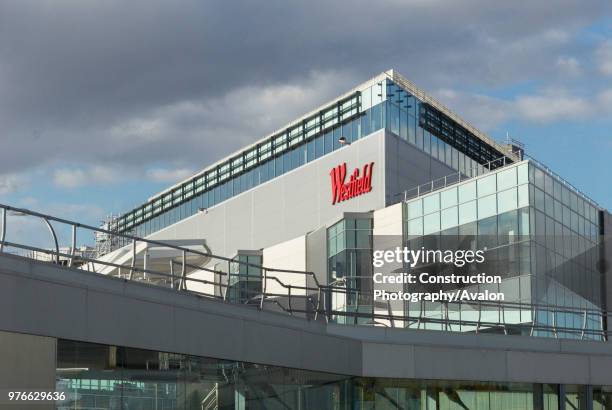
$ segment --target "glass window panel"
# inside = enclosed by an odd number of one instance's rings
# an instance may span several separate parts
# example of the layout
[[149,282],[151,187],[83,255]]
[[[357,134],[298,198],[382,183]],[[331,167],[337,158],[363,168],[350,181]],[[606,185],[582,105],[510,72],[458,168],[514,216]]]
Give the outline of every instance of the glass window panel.
[[371,232],[368,230],[359,230],[354,232],[356,232],[356,247],[364,249],[365,248],[370,248],[370,238]]
[[439,210],[440,205],[439,196],[439,195],[440,194],[436,193],[431,195],[424,198],[423,199],[423,210],[424,214]]
[[441,208],[443,209],[457,204],[457,188],[453,188],[448,190],[447,190],[440,193]]
[[571,212],[570,216],[571,220],[571,226],[570,226],[573,231],[578,232],[578,215],[576,212],[572,211]]
[[411,219],[415,217],[419,217],[423,215],[422,208],[422,199],[419,199],[412,202],[409,202],[407,205],[408,219]]
[[554,193],[553,183],[553,179],[549,174],[545,174],[545,185],[544,189],[547,194],[553,195]]
[[559,200],[563,199],[561,198],[562,194],[561,193],[562,191],[560,182],[556,180],[553,181],[554,193],[554,198],[558,200]]
[[486,218],[492,216],[496,214],[496,195],[490,195],[490,196],[478,199],[478,219]]
[[439,211],[431,214],[427,215],[423,218],[423,229],[424,235],[427,235],[436,232],[440,231],[440,215]]
[[352,121],[350,121],[342,125],[342,130],[341,135],[346,138],[347,141],[352,142],[353,142],[352,137]]
[[307,161],[309,162],[315,159],[315,142],[316,141],[312,140],[308,142],[307,147]]
[[554,217],[554,201],[553,197],[547,194],[546,193],[544,201],[545,205],[545,210],[546,214],[552,217]]
[[528,183],[523,185],[518,186],[518,207],[521,208],[529,205],[529,192],[528,187],[529,187]]
[[461,204],[459,207],[459,223],[460,225],[474,221],[477,219],[477,214],[476,201],[472,201]]
[[341,127],[336,127],[333,131],[333,149],[335,150],[339,148],[340,148],[341,145],[339,141],[341,136]]
[[563,219],[563,209],[562,205],[560,201],[554,200],[554,218],[559,221],[562,221]]
[[496,192],[496,175],[495,174],[482,178],[477,181],[478,198],[483,197],[491,194]]
[[571,225],[570,209],[568,207],[564,206],[563,207],[563,224],[568,227]]
[[367,88],[361,92],[361,97],[362,109],[366,110],[370,108],[372,104],[372,87]]
[[355,221],[355,225],[356,229],[371,229],[371,220],[369,219],[356,219]]
[[371,112],[371,132],[373,132],[382,128],[382,104],[379,104],[372,107]]
[[318,158],[324,155],[324,137],[321,135],[315,139],[315,157]]
[[449,144],[445,144],[445,162],[448,166],[452,166],[452,148]]
[[413,144],[416,144],[416,122],[414,117],[409,115],[408,120],[408,141]]
[[538,188],[543,189],[545,184],[544,181],[544,172],[538,168],[534,166],[534,176],[535,184]]
[[564,186],[562,186],[562,203],[567,206],[570,206],[570,193],[568,189]]
[[450,228],[458,225],[458,210],[457,206],[450,207],[452,208],[445,209],[441,211],[441,228],[442,230]]
[[352,142],[356,141],[360,138],[361,134],[361,122],[360,118],[356,118],[353,122],[352,133]]
[[410,220],[408,223],[408,235],[411,236],[422,236],[423,234],[423,218],[415,218],[417,219]]
[[511,168],[497,173],[497,189],[501,191],[502,190],[515,186],[517,183],[517,179],[516,167]]
[[535,205],[536,209],[543,211],[545,210],[545,202],[544,204],[545,195],[543,191],[537,188],[535,190]]
[[399,107],[396,105],[392,103],[388,103],[388,107],[389,121],[388,127],[393,134],[399,135]]
[[435,158],[437,159],[438,157],[438,138],[433,135],[431,135],[431,155]]
[[570,195],[570,206],[571,210],[576,211],[578,210],[578,197],[575,193],[571,192]]
[[519,210],[519,231],[520,235],[529,235],[530,230],[529,229],[529,208],[523,208]]
[[517,208],[517,188],[513,188],[508,190],[497,193],[498,201],[498,212],[500,213],[509,211]]
[[452,168],[457,169],[459,168],[458,161],[458,151],[453,147],[451,147],[451,164]]
[[325,154],[329,153],[333,151],[333,134],[332,132],[328,132],[324,134],[324,146]]
[[508,212],[501,213],[498,218],[498,232],[500,243],[506,243],[513,242],[513,237],[518,234],[518,214],[516,210]]
[[364,112],[364,114],[361,118],[361,123],[362,137],[367,135],[371,133],[370,115],[370,111],[369,109]]
[[518,180],[518,184],[527,183],[528,181],[528,163],[524,163],[517,167]]
[[400,137],[405,140],[408,140],[408,121],[407,114],[403,109],[400,115]]
[[459,200],[460,203],[472,200],[476,198],[476,184],[475,182],[471,182],[459,186],[458,188],[458,192]]
[[478,221],[478,228],[479,242],[482,241],[479,247],[489,246],[495,246],[497,243],[496,239],[497,237],[497,216],[486,218]]

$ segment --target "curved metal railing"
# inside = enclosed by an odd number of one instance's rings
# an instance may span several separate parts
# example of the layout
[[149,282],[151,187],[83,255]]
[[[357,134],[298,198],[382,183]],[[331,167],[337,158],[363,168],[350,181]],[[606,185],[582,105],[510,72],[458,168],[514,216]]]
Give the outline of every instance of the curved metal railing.
[[[314,272],[270,268],[168,243],[110,231],[36,212],[0,204],[0,252],[38,259],[35,255],[47,255],[46,261],[74,269],[112,276],[118,279],[164,287],[170,290],[217,300],[224,303],[238,304],[315,320],[348,324],[480,333],[492,332],[561,338],[607,340],[609,335],[606,326],[608,313],[598,309],[580,308],[512,302],[477,302],[429,303],[407,304],[398,309],[389,302],[375,301],[370,293],[347,285],[350,281],[342,280],[327,284],[321,283]],[[8,216],[22,217],[27,216],[42,219],[50,232],[53,245],[52,249],[7,240]],[[77,255],[79,230],[118,236],[128,241],[127,245],[114,252],[125,257],[122,263],[86,255]],[[139,257],[138,248],[147,246],[165,248],[175,252],[166,263],[167,268],[153,268],[142,258],[142,266],[136,262]],[[262,282],[256,289],[240,288],[222,279],[229,276],[250,281]],[[70,235],[70,245],[60,248],[60,235],[63,231]],[[261,274],[255,275],[240,272],[240,267],[255,268]],[[580,322],[580,326],[562,324],[569,318]],[[215,261],[227,267],[227,271],[217,268]],[[233,290],[241,295],[237,298],[230,296]],[[239,267],[238,272],[232,272],[232,264]],[[194,273],[208,275],[213,277],[197,277]],[[345,301],[334,306],[333,299]],[[198,257],[203,263],[192,263]]]

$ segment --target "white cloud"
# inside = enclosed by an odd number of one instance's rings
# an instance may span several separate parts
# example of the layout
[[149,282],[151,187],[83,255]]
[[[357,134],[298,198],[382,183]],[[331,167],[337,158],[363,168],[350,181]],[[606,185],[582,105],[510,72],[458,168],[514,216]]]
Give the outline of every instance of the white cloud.
[[28,186],[28,182],[27,178],[23,175],[17,174],[0,174],[0,195],[3,195],[11,193],[22,190]]
[[109,166],[96,165],[85,168],[64,168],[55,170],[53,174],[53,183],[57,186],[63,188],[74,188],[82,186],[99,184],[100,183],[111,183],[121,180],[122,174],[119,169]]
[[192,169],[184,168],[173,169],[155,168],[156,169],[151,169],[146,172],[147,177],[151,180],[157,182],[167,182],[174,183],[182,180],[194,174],[194,172]]
[[558,120],[584,118],[591,110],[590,102],[579,96],[573,95],[564,90],[558,89],[552,90],[546,90],[543,94],[537,95],[527,95],[519,96],[516,101],[516,107],[519,116],[527,120],[537,122],[548,122]]
[[601,44],[597,50],[596,55],[598,62],[599,66],[599,70],[605,75],[612,76],[612,40],[608,40]]
[[550,88],[537,93],[520,95],[512,99],[505,100],[479,94],[459,91],[450,89],[442,89],[433,94],[464,118],[485,131],[493,129],[503,123],[509,121],[524,121],[538,123],[547,123],[555,121],[572,120],[582,120],[612,113],[612,88],[606,89],[592,96],[583,96],[572,94],[569,90],[562,88]]
[[450,89],[443,89],[433,93],[436,97],[461,117],[472,123],[475,127],[486,131],[492,129],[509,118],[511,114],[510,109],[509,102],[479,94],[455,91]]
[[582,70],[580,62],[576,58],[572,57],[565,57],[561,56],[556,60],[556,65],[560,72],[566,75],[571,76],[577,76],[581,74]]

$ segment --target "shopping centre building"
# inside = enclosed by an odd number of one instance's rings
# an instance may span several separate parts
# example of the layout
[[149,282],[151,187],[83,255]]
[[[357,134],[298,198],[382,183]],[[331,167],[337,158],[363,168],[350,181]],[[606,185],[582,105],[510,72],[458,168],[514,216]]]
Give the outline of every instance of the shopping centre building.
[[[75,289],[105,290],[95,298],[87,296],[58,310],[101,311],[98,316],[73,319],[75,329],[36,331],[5,320],[5,346],[18,346],[31,333],[55,356],[47,358],[56,387],[71,396],[57,408],[293,408],[510,409],[612,409],[612,345],[608,344],[612,287],[609,267],[611,219],[608,211],[543,164],[528,156],[516,141],[496,142],[391,69],[160,193],[96,231],[97,259],[82,257],[77,269],[68,252],[56,252],[67,267],[41,265],[40,269],[66,270],[46,275],[73,279]],[[480,251],[480,263],[450,263],[444,260],[414,262],[391,260],[377,266],[376,257],[399,249],[448,252],[457,255]],[[497,276],[500,281],[431,287],[373,278],[409,273],[448,277]],[[464,291],[502,295],[502,299],[452,301],[403,299],[399,295],[415,293]],[[34,275],[40,262],[29,261],[28,273]],[[3,235],[6,248],[20,248]],[[6,264],[19,263],[15,256],[6,256]],[[396,294],[396,298],[376,298],[382,294]],[[72,248],[78,227],[72,226]]]

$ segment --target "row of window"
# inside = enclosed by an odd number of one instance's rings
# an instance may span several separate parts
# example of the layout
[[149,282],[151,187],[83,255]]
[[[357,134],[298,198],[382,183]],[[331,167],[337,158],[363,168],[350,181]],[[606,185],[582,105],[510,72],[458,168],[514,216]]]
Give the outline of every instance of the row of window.
[[[471,202],[479,198],[487,197],[497,192],[506,190],[517,185],[522,185],[528,182],[527,163],[524,163],[517,166],[512,166],[505,170],[494,173],[488,176],[460,184],[456,186],[409,201],[406,205],[407,219],[411,219],[461,204]],[[506,207],[512,209],[512,207],[504,203],[506,198],[502,198],[501,208]],[[511,194],[505,194],[509,199],[513,199]],[[527,197],[521,199],[522,204]],[[522,192],[527,188],[521,188]]]
[[531,163],[529,179],[538,189],[536,193],[536,203],[545,204],[552,207],[553,199],[558,202],[588,219],[593,224],[599,224],[597,207],[589,201],[571,190],[562,181]]
[[[420,127],[417,120],[420,103],[417,99],[392,83],[382,82],[362,92],[361,110],[353,107],[354,101],[350,99],[336,111],[341,121],[324,123],[327,127],[331,124],[336,127],[315,138],[316,128],[308,128],[309,121],[305,121],[302,128],[295,127],[276,137],[271,138],[270,144],[264,143],[210,172],[195,179],[121,218],[117,229],[124,230],[135,227],[137,235],[147,235],[196,213],[199,208],[207,208],[340,148],[339,140],[341,136],[352,142],[385,127],[405,140],[442,162],[466,175],[473,176],[482,173],[482,165],[471,158]],[[360,115],[354,119],[345,121],[359,111]],[[150,218],[161,210],[161,215]],[[323,114],[324,119],[329,115]]]
[[383,110],[380,105],[372,108],[359,117],[345,123],[313,139],[259,165],[253,169],[227,181],[210,190],[205,191],[180,205],[167,211],[135,227],[137,236],[146,236],[196,213],[198,209],[212,207],[230,198],[332,152],[342,147],[339,140],[342,135],[349,141],[353,142],[369,134],[378,130],[383,126],[382,115]]
[[325,130],[330,129],[358,115],[360,106],[360,93],[357,92],[346,98],[288,128],[280,133],[224,162],[187,182],[156,198],[136,209],[118,218],[115,228],[121,231],[129,229],[140,222],[175,206],[195,195],[255,167],[262,162],[281,154],[300,144]]

